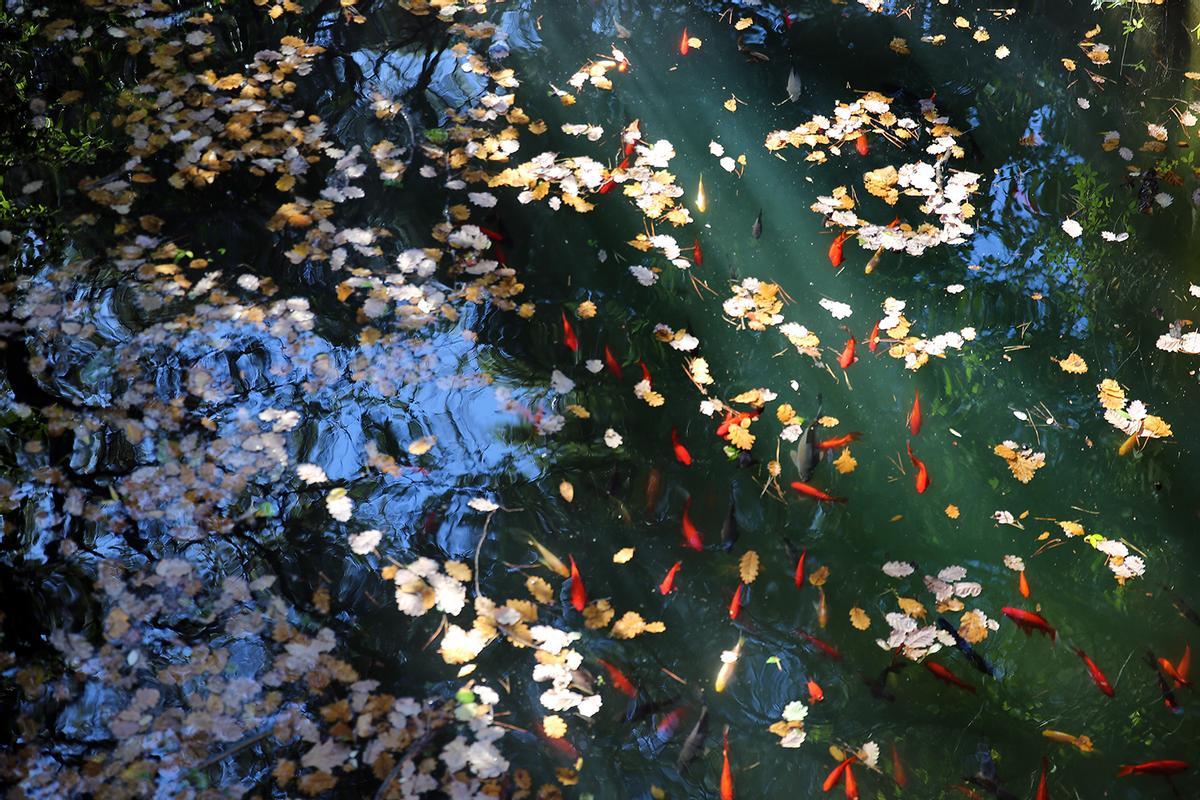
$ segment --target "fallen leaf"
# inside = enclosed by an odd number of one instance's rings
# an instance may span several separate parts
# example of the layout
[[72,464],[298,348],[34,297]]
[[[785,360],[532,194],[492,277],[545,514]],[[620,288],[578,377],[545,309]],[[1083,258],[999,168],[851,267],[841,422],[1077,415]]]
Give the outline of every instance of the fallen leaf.
[[1061,370],[1073,374],[1085,374],[1088,370],[1088,366],[1086,362],[1082,357],[1075,353],[1071,353],[1068,357],[1057,362]]
[[739,573],[742,583],[747,584],[753,583],[757,578],[759,571],[759,555],[753,550],[749,550],[744,553],[739,561]]
[[950,504],[945,508],[944,512],[947,517],[951,519],[958,519],[960,515],[960,510],[955,504]]
[[849,447],[843,449],[838,458],[833,462],[834,466],[839,474],[847,474],[852,473],[856,468],[858,463],[851,455]]
[[829,568],[826,566],[822,566],[810,573],[809,580],[810,584],[817,587],[823,586],[827,581],[829,574]]
[[612,558],[613,563],[620,564],[628,563],[633,558],[635,551],[635,549],[631,547],[626,547],[616,552]]
[[866,612],[862,608],[854,607],[849,611],[849,616],[852,626],[859,630],[867,630],[871,624],[870,619]]
[[555,739],[563,738],[567,731],[567,724],[559,715],[550,715],[545,717],[542,722],[543,731],[548,738]]
[[560,494],[566,502],[570,503],[573,502],[574,496],[574,487],[569,481],[563,480],[559,485]]

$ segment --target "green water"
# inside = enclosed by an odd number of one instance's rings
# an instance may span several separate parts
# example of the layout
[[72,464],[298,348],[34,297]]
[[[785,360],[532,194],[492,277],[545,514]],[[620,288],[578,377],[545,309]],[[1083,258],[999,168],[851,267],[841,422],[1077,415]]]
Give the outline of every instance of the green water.
[[[862,797],[951,798],[989,757],[1006,792],[1032,798],[1042,756],[1050,759],[1050,798],[1170,798],[1174,789],[1158,777],[1113,778],[1119,764],[1197,757],[1196,691],[1177,688],[1182,715],[1165,710],[1145,651],[1176,661],[1200,632],[1172,608],[1164,583],[1200,608],[1194,357],[1155,348],[1171,320],[1195,317],[1195,180],[1183,130],[1168,112],[1196,99],[1184,4],[1096,12],[1088,2],[1023,2],[1004,19],[981,7],[924,1],[872,16],[859,4],[803,3],[790,29],[772,7],[744,35],[747,58],[720,3],[524,1],[490,12],[508,33],[523,108],[549,125],[544,137],[522,136],[521,158],[546,149],[615,161],[619,131],[636,118],[647,141],[670,140],[677,154],[670,164],[697,223],[658,231],[701,242],[705,263],[689,271],[716,293],[698,291],[685,272],[628,246],[644,219],[614,192],[587,215],[519,202],[505,189],[495,210],[536,313],[530,321],[483,304],[429,337],[437,362],[424,379],[387,398],[336,376],[315,389],[289,377],[274,343],[166,341],[152,360],[160,386],[179,380],[174,359],[226,357],[242,369],[235,408],[296,408],[305,421],[285,442],[292,463],[317,463],[355,498],[354,527],[332,527],[319,500],[266,483],[247,489],[239,504],[272,503],[279,516],[263,536],[297,586],[330,588],[350,660],[365,674],[413,695],[450,693],[462,682],[425,645],[438,622],[400,615],[375,560],[350,555],[344,533],[371,526],[385,532],[381,552],[401,562],[419,555],[472,561],[484,522],[465,502],[486,495],[501,504],[478,556],[488,597],[525,597],[525,575],[540,574],[526,535],[580,564],[590,596],[665,624],[665,632],[623,642],[586,628],[567,602],[541,609],[541,622],[584,634],[577,646],[605,704],[591,721],[564,713],[584,766],[571,795],[611,798],[718,796],[722,731],[727,725],[737,797],[813,797],[833,765],[828,746],[880,745],[882,774],[856,771]],[[961,167],[982,175],[970,239],[914,257],[885,252],[873,274],[863,274],[870,253],[848,240],[840,271],[826,258],[832,236],[808,205],[840,184],[861,187],[861,174],[900,157],[882,141],[824,165],[807,165],[796,148],[768,154],[762,141],[867,90],[910,98],[935,96],[940,113],[973,138]],[[330,46],[302,90],[345,147],[396,134],[365,111],[371,88],[410,90],[420,50],[390,51],[405,15],[376,7],[361,26],[313,35]],[[976,649],[997,668],[987,679],[951,649],[931,657],[979,689],[972,695],[939,682],[918,663],[892,677],[882,700],[865,685],[893,660],[880,646],[897,595],[919,599],[937,617],[921,578],[960,564],[983,593],[965,602],[1001,623]],[[288,266],[258,233],[266,204],[242,218],[213,196],[196,206],[185,241],[198,252],[221,250],[230,270],[275,277],[289,296],[312,300],[321,344],[350,361],[362,322],[329,299],[338,279],[322,266]],[[810,482],[849,502],[821,505],[786,490],[796,471],[781,450],[783,498],[762,490],[780,428],[773,410],[782,401],[810,417],[818,399],[839,425],[821,435],[860,431],[852,474],[837,474],[827,457]],[[542,781],[570,762],[529,731],[543,716],[529,652],[496,643],[483,652],[475,678],[512,689],[502,695],[505,757]],[[755,464],[742,468],[724,451],[676,352],[653,338],[658,322],[696,334],[721,398],[762,386],[779,395],[753,427]],[[737,330],[720,312],[732,280],[777,281],[793,300],[781,313],[820,335],[826,367],[797,352],[775,331]],[[402,187],[375,185],[349,211],[364,225],[390,226],[408,246],[421,246],[453,194],[413,176]],[[886,297],[902,299],[915,336],[975,327],[978,338],[915,371],[864,343]],[[1162,184],[1174,202],[1143,215],[1124,159],[1100,147],[1104,131],[1118,129],[1142,168],[1155,157],[1138,151],[1147,122],[1171,124],[1166,153],[1183,185]],[[1173,436],[1118,457],[1125,436],[1103,419],[1095,387],[1112,377],[1172,426]],[[53,392],[102,404],[115,379],[90,349],[56,343]],[[389,481],[361,470],[366,442],[402,446],[431,433],[438,442],[428,473]],[[654,734],[662,713],[632,725],[596,658],[618,664],[646,697],[686,711],[680,730],[667,742]],[[587,89],[567,108],[547,91],[616,43],[633,65],[609,92]],[[1119,586],[1100,553],[1078,538],[1066,540],[1055,520],[1073,521],[1145,553],[1145,575]],[[548,412],[578,402],[592,413],[543,438],[494,398],[497,386]],[[137,315],[100,269],[88,305],[118,342]],[[806,718],[807,743],[785,750],[768,730],[791,700],[807,700],[809,679],[825,691]],[[808,572],[827,566],[828,626],[819,627],[815,587],[795,588],[785,538],[807,551]],[[1009,438],[1044,452],[1046,464],[1027,485],[1016,482],[992,447]],[[711,712],[706,748],[684,776],[674,768],[685,735],[703,705]],[[1058,643],[1024,635],[1000,613],[1005,605],[1040,611],[1058,630]],[[728,618],[741,553],[754,549],[763,564],[736,623]],[[1114,56],[1090,81],[1078,43],[1097,22]],[[594,319],[571,318],[581,342],[577,355],[563,347],[559,312],[590,298],[600,310]],[[436,70],[424,103],[433,110],[464,97],[449,68]],[[744,651],[726,692],[713,690],[721,655],[744,636]],[[686,498],[707,546],[701,554],[683,548],[680,521]],[[652,409],[632,394],[643,360],[666,404]],[[742,535],[730,555],[719,549],[720,529],[733,496]],[[1072,647],[1084,648],[1116,687],[1111,700],[1099,692]],[[583,367],[608,345],[623,366],[623,380]],[[1093,754],[1042,738],[1044,728],[1092,737]],[[598,145],[558,132],[564,122],[603,125]],[[708,143],[748,159],[741,178],[722,170]],[[930,490],[916,493],[906,441],[929,468]],[[836,646],[844,658],[835,663],[802,642],[799,627]],[[1025,601],[1004,555],[1022,556],[1033,595]],[[858,364],[837,368],[845,327],[859,340]],[[639,286],[627,268],[642,263],[663,267],[655,287]],[[435,379],[490,372],[496,383],[450,388]],[[555,368],[578,383],[565,399],[545,390]],[[95,462],[121,473],[132,461],[96,445]],[[1176,797],[1200,797],[1200,779],[1189,772],[1174,781]],[[1054,361],[1076,352],[1089,364],[1086,375],[1065,374]],[[894,581],[880,567],[893,559],[916,564],[915,575]],[[925,425],[913,438],[905,419],[919,389]],[[839,322],[817,304],[823,297],[850,304],[854,314]],[[685,468],[670,452],[674,427],[695,459]],[[983,44],[952,24],[958,14],[991,33]],[[904,790],[890,779],[893,744],[909,776]],[[656,587],[678,560],[677,592],[664,599]],[[1086,223],[1084,239],[1070,239],[1059,226],[1069,215]],[[676,47],[683,27],[704,44],[681,58]],[[790,69],[804,84],[798,101],[785,102]],[[709,206],[701,215],[692,202],[702,175]],[[852,606],[870,615],[867,632],[849,624]],[[1021,516],[1023,528],[995,523],[995,511]],[[1099,231],[1129,232],[1127,242],[1102,242]],[[893,36],[908,40],[909,56],[887,49]],[[608,427],[624,438],[616,450],[602,443]],[[614,552],[634,547],[630,563],[613,564]],[[661,475],[661,493],[647,497],[651,474]],[[562,480],[574,485],[573,503],[559,496]],[[761,209],[763,235],[750,235]],[[944,33],[941,47],[919,41]]]

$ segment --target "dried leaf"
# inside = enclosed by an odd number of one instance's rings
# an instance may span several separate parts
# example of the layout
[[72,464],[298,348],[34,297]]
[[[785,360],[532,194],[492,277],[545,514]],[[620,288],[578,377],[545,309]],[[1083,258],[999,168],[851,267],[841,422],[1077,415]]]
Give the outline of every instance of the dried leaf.
[[585,625],[588,629],[597,629],[605,627],[615,617],[615,612],[612,608],[610,602],[606,599],[600,599],[588,604],[584,609],[583,614]]
[[569,503],[573,502],[574,496],[574,487],[569,481],[563,480],[559,485],[559,491],[564,500]]
[[851,455],[850,450],[847,446],[833,463],[835,468],[839,474],[847,474],[852,473],[856,468],[858,463]]
[[558,715],[550,715],[543,718],[542,725],[544,733],[548,738],[555,739],[562,738],[567,732],[567,723]]
[[859,630],[867,630],[871,624],[870,619],[866,612],[861,608],[857,607],[853,607],[848,614],[853,627]]
[[960,510],[955,504],[950,504],[945,508],[944,512],[947,517],[951,519],[958,519],[960,515]]
[[927,612],[923,604],[914,599],[905,597],[898,597],[897,602],[903,614],[915,619],[925,619]]
[[829,574],[829,568],[824,565],[810,573],[809,580],[810,584],[817,587],[823,586],[827,581]]
[[613,563],[618,564],[624,564],[629,562],[634,557],[635,549],[631,547],[626,547],[616,552],[612,558]]
[[554,591],[550,584],[544,579],[539,576],[532,575],[526,578],[525,584],[526,588],[536,601],[543,604],[550,604],[554,598]]
[[739,563],[739,572],[742,583],[747,584],[753,583],[757,578],[759,571],[759,555],[753,550],[749,550],[742,555]]
[[1082,357],[1075,353],[1071,353],[1068,357],[1057,362],[1060,368],[1065,372],[1073,374],[1085,374],[1088,370],[1088,366],[1086,362]]

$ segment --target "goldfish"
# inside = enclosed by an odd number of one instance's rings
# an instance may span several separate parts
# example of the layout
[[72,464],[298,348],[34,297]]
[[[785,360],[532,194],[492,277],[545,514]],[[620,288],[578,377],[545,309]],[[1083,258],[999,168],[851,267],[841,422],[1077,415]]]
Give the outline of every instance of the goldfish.
[[866,133],[860,133],[856,140],[856,149],[859,155],[864,157],[868,155],[869,151],[869,141]]
[[672,428],[671,433],[672,449],[677,461],[685,466],[690,466],[692,462],[692,458],[689,452],[686,448],[680,441],[678,437],[677,429]]
[[840,783],[843,781],[846,772],[857,757],[853,755],[841,761],[829,774],[822,785],[823,792],[829,792]]
[[562,315],[563,333],[565,346],[573,352],[578,352],[578,340],[574,331],[564,311],[563,310]]
[[868,336],[867,342],[869,351],[872,353],[876,352],[879,342],[879,331],[880,323],[877,321],[873,327],[872,330]]
[[723,438],[727,436],[730,427],[740,425],[745,419],[755,420],[761,415],[761,409],[754,409],[747,412],[737,412],[727,411],[726,415],[723,421],[716,431],[717,438]]
[[676,763],[677,770],[681,773],[685,773],[689,765],[701,753],[707,733],[708,709],[705,705],[701,710],[699,717],[685,740]]
[[915,390],[914,401],[907,420],[908,425],[911,435],[915,437],[919,434],[923,420],[920,403],[919,390]]
[[660,741],[666,741],[673,737],[677,730],[685,712],[685,708],[681,706],[672,710],[666,714],[656,727],[656,734]]
[[720,784],[720,796],[721,800],[734,800],[734,789],[732,773],[729,758],[728,726],[726,726],[723,736],[723,763]]
[[689,518],[689,512],[691,501],[689,497],[685,502],[682,517],[682,528],[686,546],[694,550],[699,551],[703,551],[703,543],[701,535]]
[[723,692],[732,677],[741,654],[744,642],[744,636],[739,636],[738,642],[733,650],[723,652],[721,656],[722,665],[719,671],[714,685],[715,691],[719,693]]
[[821,490],[806,483],[798,481],[793,481],[790,485],[792,489],[802,495],[813,498],[821,502],[831,502],[842,503],[847,502],[847,498],[832,496]]
[[[599,190],[599,194],[607,194],[617,187],[617,182],[611,176],[602,184]],[[624,170],[628,168],[630,161],[628,153],[619,164],[615,171]]]
[[1091,658],[1080,648],[1075,648],[1076,655],[1082,659],[1093,681],[1102,692],[1109,697],[1113,697],[1115,693],[1107,678]]
[[753,224],[751,233],[753,238],[758,239],[761,237],[763,229],[762,216],[762,211],[761,208]]
[[656,467],[652,467],[648,474],[645,492],[645,511],[648,516],[653,513],[661,494],[662,486],[662,472]]
[[858,790],[856,780],[853,773],[852,764],[846,767],[844,788],[845,796],[848,800],[859,800],[860,796]]
[[702,176],[698,180],[698,187],[695,205],[696,208],[699,213],[705,213],[707,206],[707,199],[705,194]]
[[598,659],[600,664],[605,668],[615,688],[630,698],[636,697],[637,691],[631,681],[615,666],[609,662],[602,659]]
[[829,614],[826,599],[826,595],[823,586],[818,587],[818,624],[821,629],[827,628]]
[[1135,774],[1145,774],[1169,776],[1183,772],[1191,768],[1188,762],[1168,759],[1145,762],[1135,765],[1122,765],[1115,776],[1119,778]]
[[740,613],[742,596],[745,585],[740,582],[732,598],[729,608],[729,616],[731,620],[736,620]]
[[638,363],[642,373],[643,379],[647,384],[652,384],[652,376],[646,364],[641,360],[639,360]]
[[835,661],[839,661],[843,658],[840,653],[835,647],[808,633],[798,628],[797,633],[801,636],[808,642],[819,650],[829,658]]
[[[880,246],[876,250],[865,265],[864,270],[864,274],[871,274],[877,267],[881,260],[884,251],[884,247]],[[874,352],[874,346],[870,349]]]
[[1143,425],[1123,442],[1118,449],[1118,456],[1123,457],[1129,454],[1135,447],[1138,439],[1141,434],[1144,423]]
[[828,257],[831,264],[834,268],[839,267],[843,259],[843,246],[844,242],[851,234],[847,231],[842,231],[831,244],[828,251]]
[[1041,762],[1041,768],[1040,777],[1035,797],[1035,800],[1049,800],[1049,796],[1047,778],[1047,758],[1043,756]]
[[621,367],[608,345],[605,345],[603,350],[604,352],[604,361],[607,368],[619,381],[623,376]]
[[736,513],[735,496],[731,491],[728,511],[722,527],[721,537],[723,550],[728,553],[731,552],[737,541],[740,536],[740,530],[737,522]]
[[546,548],[531,535],[528,539],[529,544],[535,548],[539,555],[539,560],[549,569],[564,578],[568,578],[571,574],[566,565],[556,555]]
[[693,245],[693,262],[698,266],[703,266],[703,254],[699,240],[696,238]]
[[797,562],[794,574],[794,583],[797,588],[803,588],[805,577],[805,564],[807,551],[806,547],[801,553]]
[[1083,753],[1090,753],[1095,748],[1089,736],[1084,735],[1074,736],[1064,732],[1046,729],[1042,732],[1044,737],[1060,743],[1069,744],[1075,747]]
[[807,680],[807,687],[810,703],[816,703],[824,700],[823,690],[817,682],[811,679]]
[[1163,584],[1163,588],[1170,598],[1172,603],[1181,616],[1196,625],[1200,627],[1200,615],[1167,585]]
[[861,438],[862,434],[859,432],[851,432],[842,436],[827,440],[818,441],[815,446],[821,450],[830,450],[843,447]]
[[846,340],[846,347],[841,349],[841,355],[838,356],[838,366],[844,369],[850,369],[851,365],[858,360],[858,356],[854,354],[854,344],[857,343],[853,336]]
[[682,56],[687,56],[689,52],[689,36],[686,26],[683,30],[679,45],[679,54]]
[[933,661],[926,661],[922,663],[935,677],[944,682],[962,689],[973,694],[976,693],[976,688],[957,676],[947,668]]
[[1185,651],[1177,666],[1171,664],[1171,662],[1165,658],[1158,658],[1159,665],[1168,676],[1174,681],[1176,686],[1190,686],[1191,683],[1187,676],[1190,669],[1190,645],[1185,645]]
[[587,597],[585,587],[579,571],[575,562],[573,556],[569,556],[570,564],[570,578],[572,583],[570,591],[570,597],[572,605],[576,611],[582,612],[587,604]]
[[907,777],[895,743],[896,742],[892,742],[890,747],[891,751],[893,772],[893,778],[896,784],[901,788],[905,788],[907,784]]
[[1049,636],[1052,641],[1056,641],[1056,630],[1039,614],[1012,607],[1004,607],[1000,610],[1028,635],[1037,630]]
[[576,761],[579,757],[579,751],[568,741],[564,738],[551,738],[547,736],[542,725],[538,723],[535,729],[540,738],[561,757],[572,762]]
[[623,154],[628,157],[634,152],[637,142],[641,139],[640,124],[640,120],[636,119],[626,127],[622,133],[623,149]]
[[1155,658],[1153,652],[1147,651],[1147,662],[1154,671],[1159,687],[1164,706],[1170,711],[1175,714],[1182,713],[1183,709],[1179,705],[1176,697],[1159,666],[1159,660]]
[[928,488],[930,484],[930,480],[927,469],[923,461],[915,457],[910,442],[907,447],[910,460],[917,472],[915,479],[915,485],[917,493],[923,494]]
[[674,584],[676,576],[683,562],[677,561],[669,570],[665,577],[658,587],[660,594],[665,596],[670,594],[675,588]]
[[1031,592],[1030,587],[1024,570],[1020,570],[1019,572],[1018,589],[1023,598],[1029,599]]

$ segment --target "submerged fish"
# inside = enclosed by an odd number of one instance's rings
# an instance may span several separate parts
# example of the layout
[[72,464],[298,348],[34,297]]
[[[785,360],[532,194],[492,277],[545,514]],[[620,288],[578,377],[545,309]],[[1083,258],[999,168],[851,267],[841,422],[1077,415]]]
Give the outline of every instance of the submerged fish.
[[1012,607],[1003,607],[1001,611],[1029,636],[1035,630],[1048,635],[1052,641],[1056,641],[1056,630],[1039,614]]
[[1091,738],[1085,735],[1075,736],[1064,732],[1047,729],[1042,732],[1042,735],[1050,740],[1070,745],[1075,747],[1082,753],[1089,753],[1093,751],[1094,747]]
[[949,621],[943,617],[939,617],[936,624],[939,629],[949,634],[954,640],[955,646],[975,669],[990,677],[995,677],[995,670],[988,660],[975,650],[972,645],[963,638]]
[[1102,692],[1109,697],[1113,697],[1115,693],[1107,678],[1091,658],[1081,648],[1075,647],[1075,653],[1083,661],[1093,681]]
[[790,482],[790,487],[799,494],[815,499],[820,502],[827,502],[846,503],[848,498],[830,495],[822,490],[803,482],[797,481]]
[[913,405],[908,416],[907,422],[911,435],[915,437],[919,434],[923,420],[920,402],[919,390],[915,390]]
[[810,480],[821,456],[821,452],[817,447],[817,442],[815,430],[823,408],[822,395],[817,395],[817,411],[804,427],[796,446],[790,454],[791,459],[799,474],[799,479],[804,482]]
[[1200,627],[1200,615],[1179,595],[1164,583],[1162,587],[1169,597],[1176,610],[1186,619],[1196,625]]
[[731,490],[729,506],[722,528],[722,547],[726,553],[731,552],[737,541],[740,536],[740,530],[737,522],[736,515],[735,496]]
[[741,654],[744,643],[744,636],[739,636],[738,642],[733,650],[722,653],[722,665],[718,672],[714,686],[715,690],[719,693],[723,692],[734,673],[736,666]]
[[907,447],[908,455],[912,464],[917,471],[915,478],[915,487],[917,492],[923,494],[928,488],[930,484],[930,480],[927,469],[923,461],[922,461],[915,456],[911,447],[911,443],[907,443]]
[[831,244],[828,251],[828,257],[831,264],[834,268],[839,267],[843,259],[843,246],[846,239],[851,235],[849,231],[843,230],[835,239]]
[[852,334],[848,339],[838,359],[838,364],[844,371],[850,366],[857,362],[856,347],[856,339]]
[[1181,760],[1168,760],[1145,761],[1141,764],[1121,766],[1116,774],[1117,778],[1125,777],[1129,775],[1142,774],[1168,776],[1180,773],[1190,769],[1189,763]]
[[700,533],[691,521],[689,515],[691,499],[690,497],[685,500],[682,516],[682,529],[686,546],[694,550],[699,551],[703,551],[703,541]]
[[974,694],[977,692],[976,687],[968,683],[957,676],[947,668],[942,665],[932,661],[923,661],[923,664],[936,678],[946,683],[957,687]]
[[570,564],[570,578],[571,582],[570,597],[572,605],[577,612],[582,612],[587,604],[587,597],[585,587],[573,556],[569,556]]
[[762,210],[760,210],[752,227],[752,234],[753,238],[757,239],[761,237],[763,229],[762,216]]
[[794,102],[798,100],[802,92],[803,85],[799,76],[793,67],[789,72],[786,88],[789,102]]
[[620,381],[623,376],[621,367],[608,345],[606,344],[603,349],[604,362],[608,370]]
[[614,665],[609,662],[602,659],[598,659],[599,663],[605,668],[614,687],[627,696],[632,699],[637,696],[637,690],[633,684],[623,672]]
[[573,352],[578,352],[578,340],[573,328],[564,311],[562,313],[563,341],[565,346]]
[[678,433],[676,428],[671,428],[671,434],[672,450],[677,461],[685,466],[690,466],[692,463],[692,457],[686,447],[679,441]]
[[665,596],[670,594],[674,589],[675,578],[683,562],[677,561],[669,570],[665,577],[659,586],[659,593]]
[[729,757],[729,749],[728,726],[726,726],[723,735],[723,763],[720,784],[720,800],[734,800],[734,790],[732,772]]
[[691,731],[686,738],[676,763],[676,768],[680,773],[685,773],[688,767],[702,751],[705,739],[707,735],[708,711],[707,706],[702,706],[699,716]]

